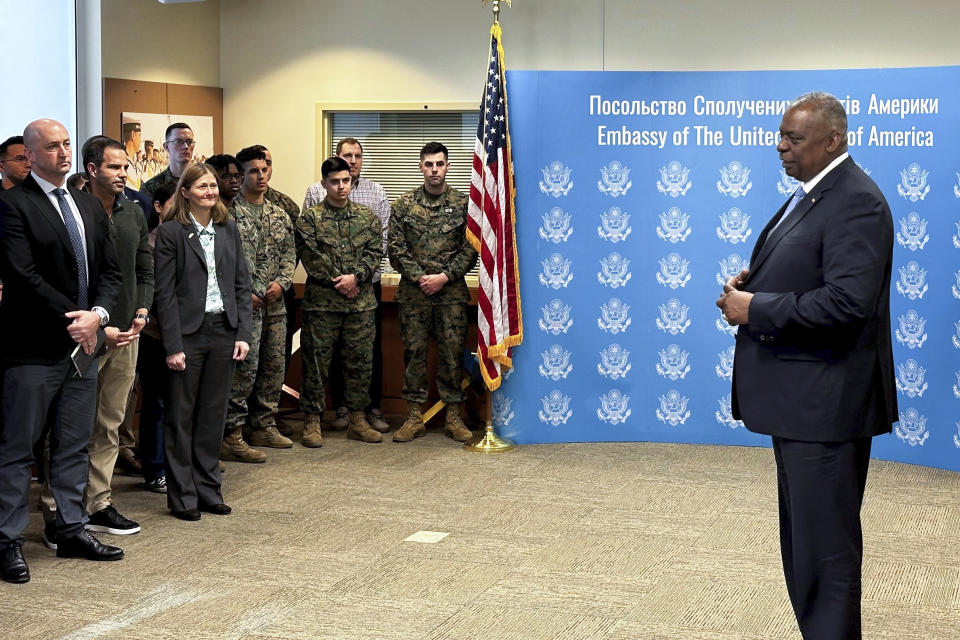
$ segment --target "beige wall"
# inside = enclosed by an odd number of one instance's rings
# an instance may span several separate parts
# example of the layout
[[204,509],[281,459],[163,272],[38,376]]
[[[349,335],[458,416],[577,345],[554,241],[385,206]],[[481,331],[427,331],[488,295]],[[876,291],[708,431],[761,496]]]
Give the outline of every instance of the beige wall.
[[[476,0],[445,0],[429,3],[418,0],[352,0],[345,2],[306,0],[235,0],[221,16],[221,77],[225,91],[225,148],[234,149],[255,141],[271,147],[275,169],[272,185],[301,202],[307,186],[314,181],[315,103],[379,101],[410,102],[479,101],[492,14]],[[515,0],[513,9],[503,9],[507,62],[511,68],[597,69],[602,63],[602,20],[597,1],[545,0]],[[557,11],[563,5],[569,12]]]
[[[151,0],[103,0],[105,44],[147,28],[155,35],[150,50],[123,45],[124,60],[104,59],[104,76],[216,85],[224,87],[225,149],[233,151],[257,141],[272,148],[276,169],[273,185],[299,201],[314,175],[315,103],[320,102],[401,102],[478,101],[491,13],[476,0],[237,0],[166,6]],[[748,0],[694,0],[675,2],[628,0],[515,0],[513,8],[504,8],[503,23],[508,68],[516,69],[699,70],[839,68],[960,64],[954,29],[960,22],[960,5],[951,0],[917,0],[906,4],[892,0],[808,0],[802,3]],[[176,29],[182,29],[184,42],[195,41],[182,56],[161,55]],[[213,25],[219,20],[219,38]]]
[[220,86],[220,0],[207,0],[203,2],[167,5],[161,4],[155,0],[101,0],[102,36],[102,75],[106,77],[203,86]]

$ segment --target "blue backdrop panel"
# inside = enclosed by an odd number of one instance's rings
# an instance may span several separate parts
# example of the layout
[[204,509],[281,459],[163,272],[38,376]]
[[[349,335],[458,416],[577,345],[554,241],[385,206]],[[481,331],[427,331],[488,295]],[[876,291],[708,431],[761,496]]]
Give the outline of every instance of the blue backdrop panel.
[[826,90],[846,102],[851,156],[876,181],[890,202],[897,234],[892,291],[892,322],[901,420],[892,434],[874,440],[875,457],[960,470],[960,165],[956,145],[960,132],[960,67],[867,70],[738,72],[508,72],[509,103],[517,190],[517,231],[525,337],[514,353],[515,367],[494,397],[494,419],[501,433],[521,443],[588,441],[646,441],[766,445],[770,439],[750,433],[730,416],[730,380],[734,339],[714,304],[726,276],[746,267],[757,234],[798,184],[782,172],[775,148],[780,120],[787,101],[808,90]]

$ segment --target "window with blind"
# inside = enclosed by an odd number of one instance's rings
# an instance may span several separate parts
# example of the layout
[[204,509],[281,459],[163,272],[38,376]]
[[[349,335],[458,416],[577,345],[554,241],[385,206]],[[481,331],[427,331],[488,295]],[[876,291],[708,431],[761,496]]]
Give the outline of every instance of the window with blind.
[[[465,194],[469,193],[471,170],[479,115],[479,111],[417,111],[395,112],[367,111],[333,111],[328,114],[330,142],[329,154],[334,156],[338,140],[347,137],[357,138],[363,146],[363,159],[362,176],[383,186],[391,202],[404,193],[423,184],[423,176],[418,167],[420,148],[429,141],[439,141],[447,147],[450,165],[446,183]],[[385,257],[381,268],[385,274],[393,271]],[[467,277],[477,275],[476,266]]]
[[382,185],[391,201],[402,194],[423,184],[423,174],[418,170],[419,150],[426,142],[435,141],[443,143],[449,150],[450,169],[447,175],[447,184],[465,193],[469,192],[471,167],[479,116],[479,112],[381,112],[334,112],[330,114],[330,155],[334,154],[337,141],[345,137],[353,137],[360,141],[364,149],[362,175]]

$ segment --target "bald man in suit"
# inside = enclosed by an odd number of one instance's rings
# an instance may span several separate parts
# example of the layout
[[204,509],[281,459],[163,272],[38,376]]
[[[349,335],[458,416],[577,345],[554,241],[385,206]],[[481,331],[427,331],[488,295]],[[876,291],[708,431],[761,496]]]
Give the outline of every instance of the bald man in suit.
[[[0,426],[0,579],[20,584],[31,579],[22,551],[22,532],[28,521],[28,498],[33,448],[49,412],[53,418],[50,453],[50,486],[59,508],[55,527],[58,556],[117,561],[124,555],[121,549],[102,544],[84,528],[88,520],[83,502],[88,466],[87,450],[93,427],[96,403],[98,338],[118,297],[121,275],[105,212],[97,198],[64,185],[72,164],[72,143],[64,125],[52,120],[37,120],[26,127],[23,140],[33,169],[21,184],[0,194],[0,274],[5,286],[0,312],[0,335],[5,336],[0,355],[3,366],[3,422]],[[77,376],[71,354],[78,347],[90,357]]]
[[799,97],[783,116],[777,148],[786,173],[802,183],[798,190],[778,211],[758,237],[748,269],[727,281],[718,304],[730,325],[738,325],[732,393],[733,414],[753,432],[771,434],[778,473],[781,553],[788,594],[805,640],[849,640],[861,637],[861,584],[862,538],[860,515],[873,436],[889,432],[898,417],[892,353],[889,302],[893,237],[891,210],[878,187],[847,154],[847,117],[839,100],[820,91]]

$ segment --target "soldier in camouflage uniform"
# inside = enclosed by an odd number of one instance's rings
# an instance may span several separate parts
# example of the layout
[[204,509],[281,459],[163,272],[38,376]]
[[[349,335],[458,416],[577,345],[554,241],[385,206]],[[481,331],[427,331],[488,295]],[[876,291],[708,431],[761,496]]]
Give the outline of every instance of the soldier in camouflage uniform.
[[[359,140],[346,136],[337,143],[335,155],[344,159],[350,167],[352,182],[349,200],[370,208],[379,218],[383,227],[382,246],[385,256],[387,233],[390,216],[390,202],[384,189],[381,185],[361,175],[363,163],[363,147]],[[376,331],[373,348],[374,357],[370,391],[371,401],[367,417],[372,427],[383,434],[392,430],[381,409],[383,393],[382,305],[378,305],[375,315]],[[330,428],[340,430],[347,429],[349,412],[343,400],[343,382],[339,372],[342,368],[342,354],[335,351],[328,383],[330,394],[336,408],[336,417],[329,424]],[[304,200],[303,209],[321,202],[327,194],[321,183],[317,183],[308,187]],[[374,293],[377,300],[381,300],[381,275],[378,270],[374,275]]]
[[[276,205],[289,216],[291,224],[295,225],[301,210],[295,201],[285,194],[268,185],[272,178],[273,166],[271,153],[264,145],[253,145],[254,149],[262,150],[265,154],[268,168],[267,180],[268,186],[265,196],[266,200]],[[302,301],[296,297],[294,288],[292,286],[284,292],[284,302],[286,314],[286,332],[284,340],[284,373],[288,367],[292,349],[292,340],[296,330],[296,317]],[[292,430],[281,422],[278,426],[284,435],[291,435]],[[299,254],[295,258],[295,263],[299,261]]]
[[349,409],[348,437],[368,442],[381,442],[382,434],[371,428],[365,417],[365,409],[369,404],[369,388],[373,362],[374,318],[377,301],[373,292],[372,278],[382,259],[381,223],[371,209],[348,200],[352,183],[348,164],[342,158],[332,157],[323,162],[321,172],[327,194],[323,202],[302,212],[296,223],[297,248],[308,276],[303,303],[303,321],[301,345],[303,376],[301,391],[301,408],[305,415],[303,442],[304,446],[322,446],[321,421],[325,406],[325,386],[334,347],[347,356],[343,360],[346,403]]
[[[284,374],[283,350],[286,327],[282,293],[292,285],[295,262],[293,228],[287,214],[265,199],[267,167],[264,153],[247,147],[236,155],[242,171],[241,191],[234,200],[234,217],[258,225],[264,241],[264,254],[257,257],[258,263],[250,265],[255,284],[254,315],[255,334],[247,360],[239,364],[235,371],[227,418],[228,429],[232,431],[249,425],[252,430],[251,438],[252,445],[276,448],[290,448],[293,441],[279,433],[276,427],[276,417]],[[256,289],[262,282],[264,289]]]
[[438,351],[437,386],[441,400],[447,404],[445,431],[455,440],[466,441],[473,435],[462,421],[460,406],[465,398],[461,385],[461,350],[466,336],[468,292],[464,277],[476,262],[477,254],[466,238],[467,196],[446,185],[446,176],[449,166],[447,148],[438,142],[430,142],[421,149],[419,166],[424,176],[424,185],[403,195],[395,201],[388,233],[388,251],[390,263],[401,276],[396,295],[404,352],[405,374],[402,394],[409,404],[409,416],[393,438],[394,442],[406,442],[425,433],[420,405],[427,400],[426,358],[430,335],[436,339]]
[[256,463],[265,462],[266,454],[249,446],[243,439],[243,429],[247,422],[247,398],[251,392],[259,361],[259,345],[263,322],[263,300],[268,283],[267,276],[268,270],[267,245],[263,220],[263,205],[254,205],[244,200],[242,193],[234,199],[234,206],[231,213],[235,220],[240,235],[241,245],[248,267],[251,280],[252,315],[250,348],[247,358],[235,368],[228,406],[225,427],[225,436],[221,445],[220,460]]
[[169,182],[176,184],[186,167],[191,164],[195,144],[194,133],[187,123],[178,122],[168,126],[165,133],[165,141],[163,145],[169,156],[169,166],[163,171],[141,185],[140,192],[147,198],[148,202],[152,202],[155,191],[162,184]]

